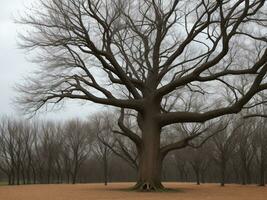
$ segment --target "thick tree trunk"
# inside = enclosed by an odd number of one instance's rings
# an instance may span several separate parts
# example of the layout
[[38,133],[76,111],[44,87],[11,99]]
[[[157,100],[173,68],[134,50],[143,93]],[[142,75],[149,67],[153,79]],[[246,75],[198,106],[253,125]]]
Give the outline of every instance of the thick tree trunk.
[[159,157],[154,160],[147,156],[148,155],[144,153],[144,154],[140,160],[140,162],[138,174],[138,179],[137,183],[134,188],[134,189],[148,191],[153,191],[165,189],[161,183],[161,177],[162,161]]
[[160,151],[160,132],[161,130],[158,125],[153,119],[153,118],[148,115],[142,124],[142,147],[139,153],[139,162],[138,177],[137,184],[133,188],[137,190],[148,191],[155,191],[165,189],[161,183],[161,174],[163,157]]

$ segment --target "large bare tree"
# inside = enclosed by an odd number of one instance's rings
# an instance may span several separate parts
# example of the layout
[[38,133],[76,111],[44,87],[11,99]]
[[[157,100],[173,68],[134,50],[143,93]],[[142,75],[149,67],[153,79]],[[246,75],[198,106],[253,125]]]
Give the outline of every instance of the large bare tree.
[[267,68],[266,27],[267,18],[266,13],[267,8],[265,0],[172,0],[168,1],[156,0],[49,0],[40,0],[36,7],[31,8],[25,17],[20,20],[21,23],[30,26],[26,33],[22,35],[23,47],[29,50],[34,50],[37,55],[36,61],[41,65],[37,71],[29,77],[28,81],[19,87],[22,95],[18,99],[22,108],[27,112],[34,113],[43,107],[57,105],[67,99],[78,99],[135,111],[137,115],[137,122],[141,132],[141,137],[123,125],[123,112],[119,122],[122,134],[128,137],[136,144],[139,155],[139,174],[135,188],[142,189],[154,190],[163,188],[161,181],[161,168],[164,157],[171,151],[186,146],[189,141],[200,135],[202,131],[173,143],[161,146],[161,130],[166,126],[176,123],[201,123],[225,115],[238,113],[245,107],[249,107],[261,103],[250,99],[257,94],[265,99],[267,84],[265,80]]

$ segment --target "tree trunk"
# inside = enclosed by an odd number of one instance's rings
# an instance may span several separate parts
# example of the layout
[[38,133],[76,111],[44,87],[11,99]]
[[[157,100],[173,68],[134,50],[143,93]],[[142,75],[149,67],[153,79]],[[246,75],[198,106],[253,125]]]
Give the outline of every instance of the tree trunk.
[[31,179],[30,172],[30,168],[28,165],[26,173],[27,179],[27,184],[31,184]]
[[24,170],[23,168],[21,172],[22,180],[22,181],[25,186],[26,183],[26,179]]
[[15,185],[15,170],[13,166],[12,168],[11,177],[12,175],[11,181],[11,185]]
[[184,182],[188,182],[188,172],[185,172],[185,176],[183,177],[185,177]]
[[247,184],[251,184],[251,175],[249,167],[247,167],[246,170],[246,182]]
[[103,163],[104,177],[104,182],[105,186],[107,186],[108,180],[108,169],[107,154],[107,150],[105,146],[103,158]]
[[67,178],[67,182],[69,185],[70,181],[70,175],[69,171],[66,172]]
[[197,185],[200,185],[200,178],[199,171],[196,171],[196,177]]
[[204,185],[205,181],[206,183],[205,178],[205,171],[202,171],[201,174],[201,181]]
[[76,184],[77,175],[78,171],[78,165],[79,165],[77,160],[77,156],[75,162],[74,170],[72,174],[72,184]]
[[200,174],[199,170],[200,172],[199,166],[193,165],[193,169],[195,173],[196,179],[196,184],[199,185],[200,185]]
[[242,185],[246,185],[246,178],[245,173],[243,168],[242,170]]
[[184,170],[178,168],[179,173],[178,174],[178,181],[182,182],[186,181],[185,180],[184,176],[185,178],[184,171]]
[[222,163],[221,166],[221,186],[224,186],[225,184],[225,163]]
[[262,166],[260,170],[260,181],[259,186],[265,186],[265,170]]
[[155,121],[151,116],[147,115],[146,119],[142,123],[142,147],[139,152],[139,160],[138,179],[134,189],[138,190],[149,191],[153,191],[165,189],[161,183],[161,174],[163,157],[160,151],[160,133],[161,131],[158,125]]
[[76,172],[74,172],[72,178],[72,184],[76,184],[76,179],[77,175]]
[[165,188],[163,186],[161,183],[161,177],[162,161],[160,157],[154,160],[148,157],[146,153],[143,153],[142,157],[140,160],[140,162],[138,174],[138,179],[137,184],[133,187],[138,190],[151,191],[161,190]]
[[17,170],[17,185],[20,185],[20,164],[18,164],[17,168],[16,172]]
[[12,181],[11,182],[12,177],[11,174],[8,174],[8,185],[11,185]]
[[33,184],[36,184],[36,178],[37,180],[36,176],[36,172],[34,167],[32,167],[33,179]]
[[260,178],[259,186],[265,186],[265,160],[263,152],[261,152],[260,167],[259,180]]
[[47,176],[47,184],[50,184],[50,171],[49,169]]

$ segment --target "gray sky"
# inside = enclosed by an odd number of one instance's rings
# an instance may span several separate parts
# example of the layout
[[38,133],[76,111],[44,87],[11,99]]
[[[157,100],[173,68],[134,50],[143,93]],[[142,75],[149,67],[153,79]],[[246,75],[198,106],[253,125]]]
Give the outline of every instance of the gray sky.
[[[0,0],[1,4],[0,9],[0,73],[0,116],[5,115],[18,115],[17,112],[12,105],[12,100],[17,93],[13,90],[14,84],[22,81],[23,77],[29,74],[34,69],[35,65],[26,60],[27,56],[24,51],[18,48],[17,41],[17,33],[21,30],[19,26],[13,22],[14,16],[18,16],[18,12],[22,13],[25,9],[25,4],[27,5],[36,0]],[[64,109],[47,113],[40,114],[38,117],[42,118],[63,119],[73,118],[80,117],[85,117],[94,112],[98,111],[101,107],[98,105],[91,103],[87,103],[83,106],[81,103],[68,101],[65,105]]]

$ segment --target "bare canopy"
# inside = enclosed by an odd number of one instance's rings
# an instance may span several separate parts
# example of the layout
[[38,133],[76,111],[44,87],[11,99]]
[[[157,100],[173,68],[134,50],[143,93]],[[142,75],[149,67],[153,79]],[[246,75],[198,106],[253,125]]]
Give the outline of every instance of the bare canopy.
[[[37,55],[36,59],[41,65],[35,74],[31,74],[29,79],[25,84],[18,86],[21,93],[18,100],[22,108],[27,112],[33,113],[45,106],[58,104],[66,99],[78,99],[123,108],[119,122],[121,133],[135,142],[139,153],[139,175],[136,188],[147,189],[157,189],[162,188],[160,176],[161,172],[162,160],[169,151],[186,146],[189,141],[200,135],[203,131],[195,133],[179,141],[162,146],[160,141],[162,128],[173,123],[201,123],[224,115],[238,113],[245,107],[259,104],[258,99],[265,99],[267,85],[266,81],[267,63],[267,8],[265,0],[173,0],[166,1],[156,0],[40,0],[38,5],[31,9],[27,15],[19,21],[24,24],[29,26],[27,33],[22,35],[22,47],[35,51]],[[134,110],[137,114],[137,120],[141,133],[141,137],[123,125],[124,109]],[[262,98],[252,98],[258,95]]]

